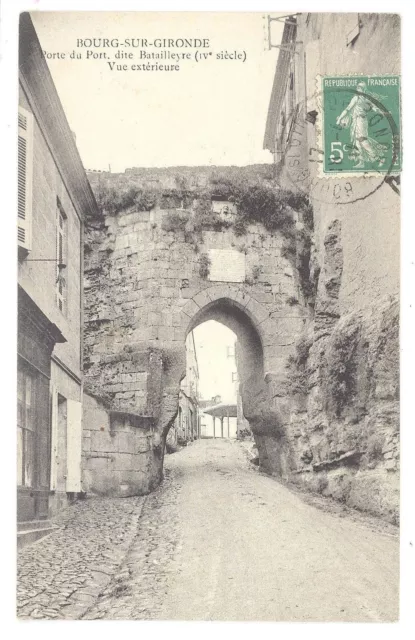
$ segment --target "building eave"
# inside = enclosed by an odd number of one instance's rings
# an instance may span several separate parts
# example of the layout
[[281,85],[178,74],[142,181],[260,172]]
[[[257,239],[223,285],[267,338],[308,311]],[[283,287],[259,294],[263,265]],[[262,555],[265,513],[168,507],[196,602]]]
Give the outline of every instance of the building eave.
[[25,12],[20,15],[19,44],[19,76],[21,84],[51,152],[76,211],[82,221],[86,215],[98,215],[99,210],[85,171],[76,145],[55,86],[41,48],[38,38],[29,13]]
[[[263,146],[264,149],[275,152],[275,141],[276,131],[285,94],[286,86],[290,67],[290,63],[293,53],[286,49],[280,47],[274,78],[269,105],[266,125]],[[281,45],[290,45],[296,41],[297,25],[292,23],[295,19],[291,18],[289,22],[285,22],[281,41]]]
[[209,407],[203,409],[203,413],[210,415],[214,417],[237,417],[237,405],[233,403],[220,403],[220,404]]

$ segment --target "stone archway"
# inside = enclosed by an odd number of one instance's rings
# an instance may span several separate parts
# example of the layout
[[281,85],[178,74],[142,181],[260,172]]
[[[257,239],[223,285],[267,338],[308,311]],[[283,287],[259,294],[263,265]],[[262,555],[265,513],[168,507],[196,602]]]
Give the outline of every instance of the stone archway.
[[231,329],[238,338],[238,369],[242,402],[244,415],[249,422],[264,464],[266,456],[266,450],[263,445],[263,438],[280,436],[290,413],[284,391],[286,348],[292,346],[276,341],[281,332],[278,326],[278,319],[262,304],[246,291],[237,286],[228,284],[211,286],[201,290],[186,302],[181,311],[181,344],[174,360],[175,364],[165,376],[164,395],[157,430],[160,441],[160,452],[164,450],[165,439],[177,415],[180,383],[184,375],[185,349],[185,342],[187,334],[201,324],[209,320],[216,320]]
[[[257,320],[252,313],[245,309],[246,305],[253,302],[251,297],[247,295],[241,300],[232,299],[229,295],[229,291],[227,297],[221,297],[224,292],[213,287],[202,292],[195,298],[201,303],[205,301],[204,306],[199,306],[194,299],[190,300],[182,311],[182,318],[184,339],[182,348],[185,349],[185,339],[188,333],[201,324],[209,320],[216,320],[233,331],[237,337],[239,346],[238,353],[238,368],[240,375],[242,389],[247,389],[243,396],[246,414],[248,406],[248,389],[251,390],[250,397],[254,398],[254,388],[256,393],[262,393],[264,385],[264,353],[261,338],[257,326]],[[180,357],[180,365],[171,374],[172,378],[171,383],[177,387],[173,392],[177,395],[183,373]],[[166,434],[172,422],[171,416],[165,415],[160,425],[162,433]],[[173,408],[173,421],[177,413]],[[170,403],[166,401],[168,407]]]

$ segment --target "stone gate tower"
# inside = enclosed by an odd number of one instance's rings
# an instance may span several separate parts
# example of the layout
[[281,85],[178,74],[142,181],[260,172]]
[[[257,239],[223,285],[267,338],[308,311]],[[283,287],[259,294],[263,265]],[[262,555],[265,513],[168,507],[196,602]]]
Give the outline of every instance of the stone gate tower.
[[165,439],[177,413],[180,382],[185,372],[185,340],[188,332],[206,320],[215,319],[231,328],[238,337],[238,365],[244,414],[248,420],[258,445],[263,466],[272,458],[272,467],[284,473],[287,456],[278,456],[284,449],[284,429],[290,414],[286,388],[286,360],[306,322],[307,312],[292,256],[287,255],[283,235],[278,232],[267,232],[261,224],[251,224],[241,233],[235,225],[235,206],[217,199],[210,204],[214,222],[196,230],[190,209],[183,208],[183,202],[172,203],[170,198],[145,211],[134,205],[90,223],[85,253],[85,296],[85,360],[86,382],[84,429],[84,490],[102,494],[129,495],[148,492],[161,481]]

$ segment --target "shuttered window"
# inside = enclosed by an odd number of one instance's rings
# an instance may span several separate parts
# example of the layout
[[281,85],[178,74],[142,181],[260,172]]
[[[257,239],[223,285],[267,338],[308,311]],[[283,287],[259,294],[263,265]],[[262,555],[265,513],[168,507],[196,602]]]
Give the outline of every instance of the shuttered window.
[[57,199],[56,222],[56,258],[57,262],[56,283],[56,299],[57,305],[60,311],[65,312],[66,290],[67,292],[66,273],[66,258],[67,252],[66,248],[67,242],[67,219],[59,199]]
[[28,251],[31,249],[32,233],[32,186],[33,164],[33,115],[23,107],[19,107],[18,116],[18,231],[18,246]]

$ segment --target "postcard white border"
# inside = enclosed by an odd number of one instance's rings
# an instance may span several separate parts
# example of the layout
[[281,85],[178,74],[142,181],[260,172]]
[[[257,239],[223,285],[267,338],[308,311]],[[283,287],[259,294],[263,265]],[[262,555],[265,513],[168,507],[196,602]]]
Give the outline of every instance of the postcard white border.
[[415,36],[415,5],[404,0],[351,0],[345,5],[333,5],[332,0],[275,3],[267,1],[258,6],[257,2],[241,0],[236,4],[227,0],[217,0],[193,2],[181,0],[176,2],[139,0],[3,0],[0,9],[1,67],[2,95],[0,107],[0,126],[2,145],[2,237],[6,239],[6,245],[0,253],[3,296],[3,365],[1,372],[3,407],[3,463],[0,467],[3,481],[2,529],[2,627],[6,638],[57,638],[88,637],[98,632],[101,639],[123,633],[154,637],[193,638],[228,637],[235,634],[241,640],[259,633],[262,638],[279,636],[283,638],[303,637],[316,638],[377,638],[409,638],[413,634],[415,615],[414,599],[415,587],[415,518],[414,505],[415,467],[413,460],[415,449],[414,388],[415,338],[415,220],[411,182],[415,173],[414,156],[406,152],[402,177],[401,307],[402,437],[401,446],[403,471],[401,501],[402,509],[401,544],[401,617],[399,624],[342,624],[316,623],[308,625],[292,623],[206,623],[66,622],[17,622],[15,618],[15,463],[14,458],[15,442],[14,434],[16,385],[14,378],[16,355],[15,343],[16,329],[16,284],[17,278],[15,236],[16,186],[16,171],[17,49],[18,12],[26,10],[83,11],[87,10],[194,11],[259,11],[266,13],[306,11],[321,12],[340,11],[401,13],[402,19],[403,50],[402,73],[402,127],[405,149],[413,149],[415,128],[412,116],[414,97],[413,71],[411,61]]

